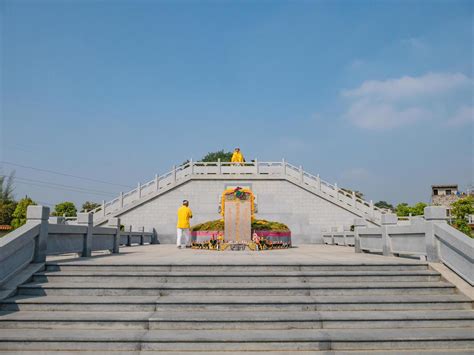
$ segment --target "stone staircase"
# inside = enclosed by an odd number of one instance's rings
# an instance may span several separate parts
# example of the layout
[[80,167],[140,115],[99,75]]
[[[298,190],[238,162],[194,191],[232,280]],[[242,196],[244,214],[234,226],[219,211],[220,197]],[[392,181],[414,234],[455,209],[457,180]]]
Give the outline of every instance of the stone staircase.
[[68,262],[48,262],[43,271],[35,273],[31,281],[19,287],[17,295],[0,302],[0,352],[48,353],[73,351],[77,352],[95,351],[132,354],[159,352],[185,353],[196,352],[269,352],[274,354],[301,353],[380,353],[399,353],[408,352],[469,354],[474,348],[474,315],[472,300],[458,292],[452,284],[444,281],[439,273],[430,269],[427,264],[415,261],[376,263],[289,265],[242,265],[132,264],[106,264],[97,259],[94,263]]

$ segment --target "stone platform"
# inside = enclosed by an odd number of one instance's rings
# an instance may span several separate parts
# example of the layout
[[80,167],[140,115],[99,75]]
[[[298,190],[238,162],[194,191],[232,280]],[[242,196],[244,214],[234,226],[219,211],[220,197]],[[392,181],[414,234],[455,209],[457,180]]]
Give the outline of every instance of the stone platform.
[[118,255],[97,254],[89,258],[49,257],[44,270],[37,272],[29,282],[20,286],[17,295],[0,302],[0,352],[50,353],[72,351],[79,353],[95,352],[139,354],[161,353],[216,353],[265,352],[273,354],[303,353],[307,354],[362,353],[434,353],[469,354],[474,348],[474,316],[472,299],[462,294],[438,272],[422,261],[355,253],[352,247],[309,245],[296,248],[258,252],[242,251],[219,253],[203,250],[180,250],[170,244],[124,247]]

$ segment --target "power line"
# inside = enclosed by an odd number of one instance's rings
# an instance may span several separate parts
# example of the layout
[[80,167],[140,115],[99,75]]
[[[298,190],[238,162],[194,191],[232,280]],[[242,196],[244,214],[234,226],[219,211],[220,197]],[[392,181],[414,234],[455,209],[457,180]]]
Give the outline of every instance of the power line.
[[[29,182],[33,182],[45,184],[62,187],[75,189],[78,190],[82,190],[87,192],[91,192],[110,195],[115,195],[117,194],[112,192],[99,190],[85,188],[69,185],[60,184],[47,181],[44,181],[32,179],[21,177],[14,177],[14,180],[21,180]],[[4,175],[0,175],[0,176],[5,177],[7,177]]]
[[126,185],[118,184],[100,180],[90,178],[86,177],[78,176],[70,174],[59,172],[51,170],[44,169],[28,166],[14,163],[5,161],[1,161],[2,164],[10,165],[25,168],[54,174],[81,179],[99,183],[118,186],[122,187],[133,188],[132,186]]
[[[104,196],[114,196],[114,193],[104,191],[88,189],[83,188],[69,185],[58,184],[44,181],[25,178],[15,177],[15,181],[22,184],[29,185],[44,187],[52,188],[71,191],[84,193],[93,194]],[[0,175],[1,177],[6,175]]]

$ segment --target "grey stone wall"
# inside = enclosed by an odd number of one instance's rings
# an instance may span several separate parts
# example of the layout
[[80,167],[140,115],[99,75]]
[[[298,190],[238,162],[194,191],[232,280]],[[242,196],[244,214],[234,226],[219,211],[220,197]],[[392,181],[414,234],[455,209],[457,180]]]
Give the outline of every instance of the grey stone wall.
[[311,193],[286,180],[251,180],[247,181],[213,180],[192,180],[120,215],[121,223],[126,225],[143,226],[147,228],[154,228],[157,232],[160,243],[175,243],[176,237],[176,211],[180,206],[183,199],[189,200],[194,216],[192,224],[220,218],[218,211],[221,194],[227,186],[249,186],[256,196],[258,207],[257,218],[279,221],[288,225],[291,230],[294,244],[313,243],[323,243],[321,228],[328,228],[335,225],[351,225],[357,216],[351,212]]

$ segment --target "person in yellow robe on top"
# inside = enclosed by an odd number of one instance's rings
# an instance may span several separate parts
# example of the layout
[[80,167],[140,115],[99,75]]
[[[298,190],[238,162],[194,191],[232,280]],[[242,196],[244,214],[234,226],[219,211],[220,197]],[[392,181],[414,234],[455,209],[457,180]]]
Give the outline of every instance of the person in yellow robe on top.
[[241,163],[245,162],[244,156],[243,155],[240,150],[240,148],[235,148],[235,149],[232,156],[231,161],[233,163]]
[[186,248],[190,241],[190,224],[189,220],[193,217],[191,209],[189,207],[189,203],[187,200],[183,200],[183,204],[178,210],[177,214],[178,218],[177,227],[177,248]]

